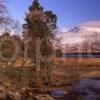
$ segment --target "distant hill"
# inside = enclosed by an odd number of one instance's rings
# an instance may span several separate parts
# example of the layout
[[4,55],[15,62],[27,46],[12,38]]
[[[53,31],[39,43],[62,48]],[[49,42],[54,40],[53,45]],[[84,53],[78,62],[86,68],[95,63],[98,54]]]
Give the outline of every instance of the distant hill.
[[68,30],[65,32],[64,32],[58,36],[61,40],[63,51],[72,53],[79,52],[86,52],[84,53],[89,52],[100,52],[100,21],[95,21],[91,22],[86,22],[76,26],[76,27],[73,28]]

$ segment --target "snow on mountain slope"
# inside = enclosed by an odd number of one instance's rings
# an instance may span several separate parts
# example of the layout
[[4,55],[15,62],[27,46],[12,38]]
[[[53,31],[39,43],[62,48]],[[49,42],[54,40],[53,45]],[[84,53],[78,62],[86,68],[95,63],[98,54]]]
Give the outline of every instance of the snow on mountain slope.
[[79,25],[82,26],[83,26],[95,28],[100,28],[100,21],[92,21],[90,22],[86,22]]
[[81,43],[83,41],[85,37],[94,36],[92,35],[97,35],[99,39],[100,37],[100,21],[92,21],[94,22],[89,22],[83,23],[79,25],[78,26],[71,29],[67,31],[62,33],[63,34],[60,34],[61,39],[62,37],[62,44],[64,44],[71,43],[69,44],[77,43]]

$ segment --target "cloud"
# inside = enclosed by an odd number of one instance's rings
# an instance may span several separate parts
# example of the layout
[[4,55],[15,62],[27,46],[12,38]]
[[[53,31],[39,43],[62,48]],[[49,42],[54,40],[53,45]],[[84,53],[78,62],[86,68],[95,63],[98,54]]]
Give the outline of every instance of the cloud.
[[61,29],[61,33],[62,31],[64,33],[70,31],[68,30],[70,29],[65,27]]

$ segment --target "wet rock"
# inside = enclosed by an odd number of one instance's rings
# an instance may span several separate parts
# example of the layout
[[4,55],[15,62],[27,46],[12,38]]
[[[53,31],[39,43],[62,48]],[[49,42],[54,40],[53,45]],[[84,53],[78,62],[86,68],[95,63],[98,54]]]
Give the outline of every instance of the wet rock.
[[39,100],[56,100],[50,96],[46,94],[40,94],[36,96],[36,99]]

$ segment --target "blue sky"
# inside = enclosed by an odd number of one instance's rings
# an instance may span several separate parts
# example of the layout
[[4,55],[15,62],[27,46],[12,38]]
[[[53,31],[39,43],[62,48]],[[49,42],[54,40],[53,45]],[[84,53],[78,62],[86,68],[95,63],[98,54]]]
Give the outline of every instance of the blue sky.
[[[58,23],[57,23],[59,28],[68,27],[70,28],[81,23],[89,21],[96,21],[100,20],[100,0],[39,0],[39,1],[46,11],[47,10],[51,10],[57,15],[58,19]],[[13,18],[17,19],[22,23],[24,23],[25,13],[26,12],[27,12],[29,5],[31,5],[33,0],[9,0],[9,4],[8,2],[7,5],[8,10]]]

